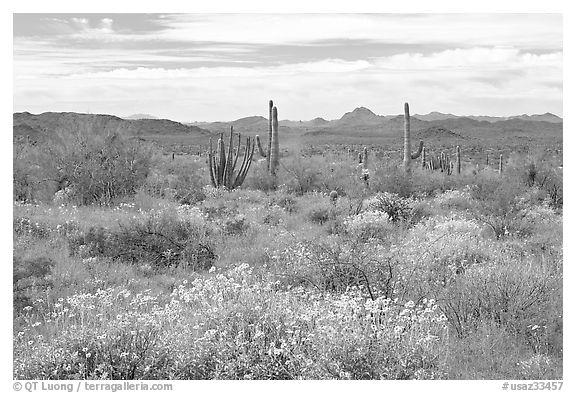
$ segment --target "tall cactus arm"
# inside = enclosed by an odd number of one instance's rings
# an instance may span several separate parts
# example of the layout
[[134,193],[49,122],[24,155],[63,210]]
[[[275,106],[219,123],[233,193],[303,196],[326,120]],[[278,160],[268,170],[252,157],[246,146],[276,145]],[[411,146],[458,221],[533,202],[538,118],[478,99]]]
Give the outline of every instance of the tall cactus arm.
[[236,148],[234,160],[232,166],[232,173],[236,167],[239,155],[241,142],[241,135],[239,132],[238,137],[238,144]]
[[232,166],[233,152],[233,126],[231,126],[230,129],[228,152],[226,158],[226,164],[224,184],[228,189],[232,182],[231,180],[233,168]]
[[215,169],[214,165],[215,165],[213,153],[212,137],[211,139],[210,137],[209,141],[208,162],[210,178],[212,185],[216,188],[217,186],[215,178]]
[[267,158],[268,156],[265,151],[264,151],[262,147],[261,142],[259,135],[256,135],[255,137],[256,145],[257,145],[260,156],[264,158]]
[[221,178],[218,178],[218,174],[217,176],[219,170],[218,163],[216,156],[213,156],[212,159],[215,177],[215,187],[220,187],[221,185]]
[[237,184],[239,181],[239,179],[247,164],[248,158],[249,147],[250,137],[247,137],[246,144],[245,148],[244,149],[243,159],[239,170],[234,183],[233,187],[237,186]]
[[223,185],[222,181],[224,178],[224,173],[226,165],[226,157],[225,146],[223,138],[223,134],[220,134],[220,137],[218,141],[218,147],[219,157],[217,157],[218,162],[219,160],[218,175],[218,181],[219,185]]
[[233,185],[233,188],[235,188],[242,185],[250,168],[252,162],[254,151],[255,143],[251,141],[251,137],[247,137],[245,153],[245,158],[244,156],[243,164]]
[[269,117],[268,138],[268,144],[267,155],[265,156],[267,159],[267,168],[269,172],[271,169],[271,162],[272,141],[273,127],[273,100],[269,100]]
[[417,159],[421,154],[423,150],[424,145],[423,141],[420,141],[419,144],[418,150],[414,153],[411,154],[411,159]]

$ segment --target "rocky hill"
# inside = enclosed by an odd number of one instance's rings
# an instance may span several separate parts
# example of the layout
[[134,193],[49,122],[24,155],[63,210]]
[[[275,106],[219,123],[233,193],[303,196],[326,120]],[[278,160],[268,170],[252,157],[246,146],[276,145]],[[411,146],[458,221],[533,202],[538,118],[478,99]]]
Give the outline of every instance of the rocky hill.
[[48,112],[36,115],[24,112],[13,114],[13,134],[14,138],[27,136],[32,139],[53,138],[65,138],[77,133],[83,133],[101,135],[107,135],[115,133],[129,137],[139,137],[167,135],[182,135],[204,137],[208,137],[212,134],[207,130],[195,126],[191,126],[165,119],[150,119],[128,120],[111,115],[93,114],[82,114],[70,112],[61,113],[53,112]]

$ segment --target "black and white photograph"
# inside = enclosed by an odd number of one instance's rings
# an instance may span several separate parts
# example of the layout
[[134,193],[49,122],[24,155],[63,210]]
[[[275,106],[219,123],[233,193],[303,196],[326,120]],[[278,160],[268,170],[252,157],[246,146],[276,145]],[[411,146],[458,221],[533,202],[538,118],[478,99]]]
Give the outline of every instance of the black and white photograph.
[[14,391],[176,390],[169,381],[321,380],[446,381],[484,381],[487,391],[528,390],[565,390],[563,286],[563,27],[567,23],[562,13],[418,12],[267,12],[76,12],[72,5],[67,12],[14,12],[12,44],[12,245],[12,382]]

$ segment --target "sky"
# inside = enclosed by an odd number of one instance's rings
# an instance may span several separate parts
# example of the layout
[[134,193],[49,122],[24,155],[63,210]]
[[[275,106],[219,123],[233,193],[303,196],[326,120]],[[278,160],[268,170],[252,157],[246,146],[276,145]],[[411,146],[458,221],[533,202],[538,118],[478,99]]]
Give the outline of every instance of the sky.
[[14,14],[13,46],[14,92],[13,111],[18,112],[66,111],[113,114],[120,116],[142,113],[184,122],[230,120],[253,115],[268,116],[268,99],[273,99],[278,108],[280,119],[307,120],[317,117],[333,120],[362,105],[380,115],[402,113],[404,102],[410,102],[411,112],[423,114],[434,111],[464,115],[504,116],[550,112],[562,116],[563,75],[562,14],[51,14]]

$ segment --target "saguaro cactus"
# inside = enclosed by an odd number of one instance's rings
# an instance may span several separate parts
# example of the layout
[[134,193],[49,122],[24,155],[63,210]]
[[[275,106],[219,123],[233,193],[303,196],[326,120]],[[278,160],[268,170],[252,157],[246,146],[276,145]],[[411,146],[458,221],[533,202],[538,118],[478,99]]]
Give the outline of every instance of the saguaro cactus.
[[273,106],[273,101],[269,100],[269,120],[268,139],[267,150],[263,149],[259,134],[255,138],[258,151],[261,157],[266,158],[268,173],[275,176],[279,163],[279,149],[278,128],[277,108]]
[[231,126],[228,150],[227,154],[222,133],[218,141],[216,154],[214,154],[212,141],[211,137],[209,142],[208,163],[211,182],[214,187],[224,187],[230,190],[240,186],[244,181],[251,164],[254,151],[254,144],[249,136],[247,137],[243,160],[239,169],[235,174],[235,170],[239,155],[242,135],[238,134],[238,143],[233,159],[233,127]]
[[498,173],[501,174],[502,174],[503,168],[503,157],[501,153],[499,156],[499,162]]
[[419,157],[423,149],[423,141],[420,141],[418,150],[414,153],[411,152],[410,120],[409,105],[410,104],[406,103],[404,105],[404,160],[403,158],[404,170],[409,173],[410,171],[411,160],[416,159]]
[[460,146],[457,146],[456,149],[456,166],[457,174],[461,174],[461,151]]
[[270,171],[270,154],[272,146],[273,121],[273,100],[269,100],[269,118],[268,139],[268,150],[267,161],[268,171]]
[[269,171],[270,175],[275,176],[277,169],[279,165],[279,145],[278,130],[279,126],[278,121],[278,115],[277,108],[273,106],[272,111],[272,131],[270,143],[271,143],[270,158],[270,166]]

